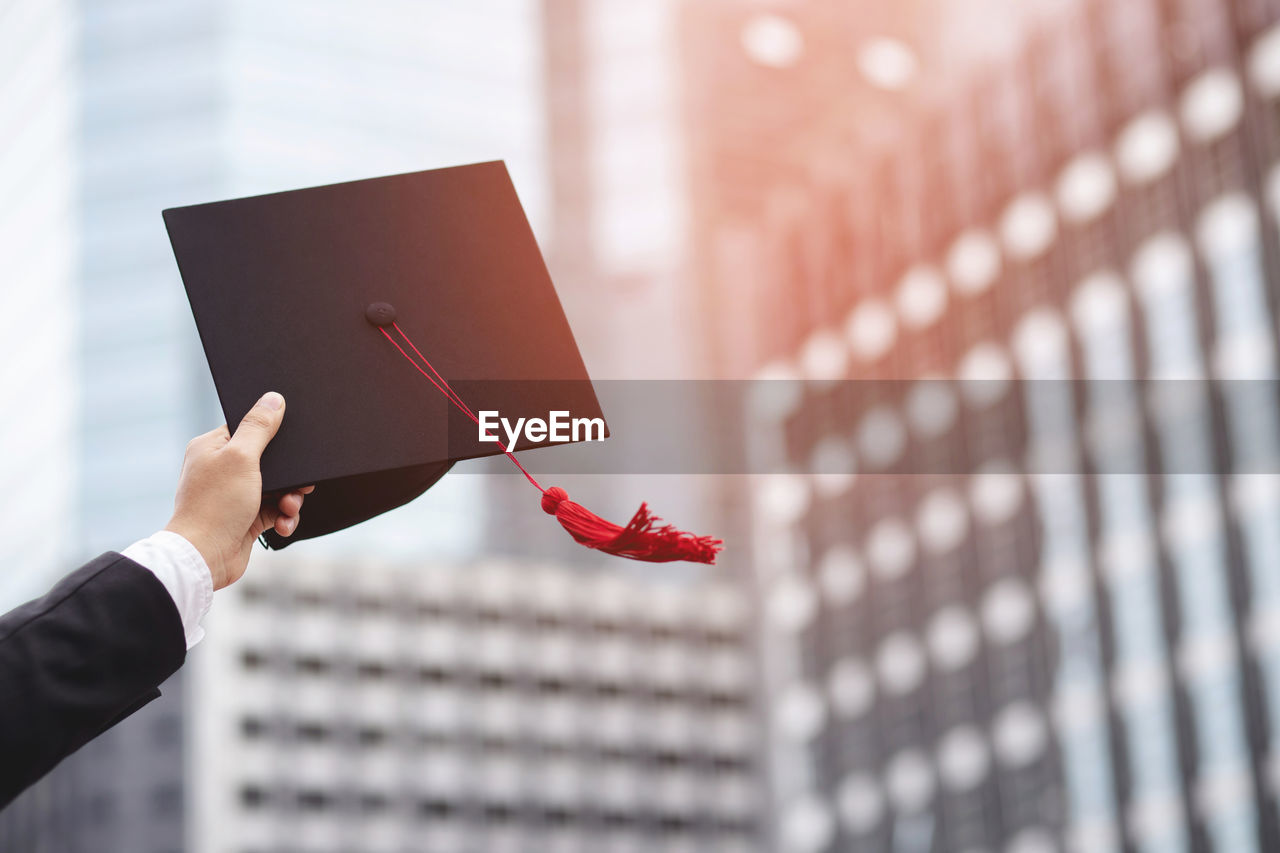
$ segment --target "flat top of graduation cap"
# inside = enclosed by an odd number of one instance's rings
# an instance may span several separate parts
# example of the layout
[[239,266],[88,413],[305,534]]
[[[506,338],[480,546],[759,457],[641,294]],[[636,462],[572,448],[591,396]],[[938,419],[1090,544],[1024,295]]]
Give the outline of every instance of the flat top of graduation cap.
[[366,313],[376,303],[393,306],[397,324],[474,410],[495,409],[504,417],[543,417],[558,409],[579,417],[603,417],[572,334],[504,164],[492,162],[331,185],[165,210],[164,219],[226,419],[232,430],[264,391],[279,390],[288,402],[283,425],[261,460],[265,492],[317,483],[293,539],[332,531],[404,503],[434,483],[456,460],[503,452],[495,443],[479,443],[476,428],[398,352]]

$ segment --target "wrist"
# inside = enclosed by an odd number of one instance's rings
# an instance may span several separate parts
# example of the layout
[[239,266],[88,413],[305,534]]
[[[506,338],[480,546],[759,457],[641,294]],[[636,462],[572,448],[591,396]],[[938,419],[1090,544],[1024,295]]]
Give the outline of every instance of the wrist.
[[209,572],[214,590],[220,589],[227,585],[227,574],[218,550],[212,543],[209,537],[196,527],[184,523],[176,518],[169,521],[164,530],[174,533],[186,540],[197,551],[204,562]]

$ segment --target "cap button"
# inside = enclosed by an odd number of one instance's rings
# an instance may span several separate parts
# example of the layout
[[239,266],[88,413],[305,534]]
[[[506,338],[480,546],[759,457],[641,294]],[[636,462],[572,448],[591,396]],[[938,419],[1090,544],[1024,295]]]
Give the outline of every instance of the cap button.
[[391,304],[384,302],[376,302],[368,305],[365,312],[366,319],[370,324],[380,327],[390,325],[395,322],[397,314],[395,308]]

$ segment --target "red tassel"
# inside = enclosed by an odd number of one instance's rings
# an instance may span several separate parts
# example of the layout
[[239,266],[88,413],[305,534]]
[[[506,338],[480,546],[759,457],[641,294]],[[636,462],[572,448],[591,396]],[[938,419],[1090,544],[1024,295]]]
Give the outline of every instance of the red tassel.
[[[555,515],[565,529],[582,545],[614,555],[648,562],[665,562],[681,560],[713,564],[717,553],[723,549],[722,540],[682,532],[669,525],[659,525],[644,502],[625,528],[602,519],[580,505],[569,500],[566,492],[558,487],[543,489],[506,445],[497,442],[503,452],[520,470],[529,482],[542,493],[541,505],[545,512]],[[387,322],[370,319],[406,360],[455,406],[479,426],[480,421],[415,345],[393,320],[390,325],[404,340],[427,368],[415,362],[386,329]]]
[[568,498],[567,493],[559,487],[549,487],[544,492],[540,503],[544,511],[555,516],[576,541],[584,546],[622,557],[649,562],[687,561],[714,564],[716,555],[723,547],[722,540],[682,532],[670,525],[658,525],[659,519],[650,513],[644,502],[625,528],[603,519]]

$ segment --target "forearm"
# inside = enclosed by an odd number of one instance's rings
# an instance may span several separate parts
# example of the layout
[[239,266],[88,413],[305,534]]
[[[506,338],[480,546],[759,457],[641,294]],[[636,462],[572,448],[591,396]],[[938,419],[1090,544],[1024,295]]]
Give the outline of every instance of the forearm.
[[153,573],[120,554],[106,553],[65,578],[46,595],[0,617],[0,807],[79,747],[158,694],[157,687],[183,664],[186,645],[182,623],[169,592]]

